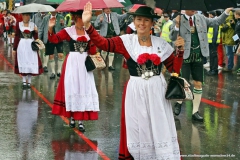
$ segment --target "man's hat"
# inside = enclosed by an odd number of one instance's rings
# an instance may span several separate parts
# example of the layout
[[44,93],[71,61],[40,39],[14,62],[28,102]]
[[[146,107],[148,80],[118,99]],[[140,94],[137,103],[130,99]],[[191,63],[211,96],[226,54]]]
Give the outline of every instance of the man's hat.
[[160,18],[160,16],[158,16],[155,12],[154,14],[154,10],[151,8],[147,6],[141,6],[134,12],[128,12],[128,14],[136,16],[140,16],[152,18]]

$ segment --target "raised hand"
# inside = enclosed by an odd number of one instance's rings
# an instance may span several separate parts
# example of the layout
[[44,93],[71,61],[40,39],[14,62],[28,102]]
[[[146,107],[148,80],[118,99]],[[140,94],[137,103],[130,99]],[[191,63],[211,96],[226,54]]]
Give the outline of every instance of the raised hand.
[[232,8],[228,8],[224,11],[228,14],[229,14],[231,10],[232,12],[233,8],[231,7]]
[[100,18],[100,22],[102,22],[104,18],[102,15]]
[[82,16],[82,20],[86,28],[87,28],[92,24],[90,23],[92,16],[92,4],[90,2],[86,3],[86,5],[84,6],[84,10]]
[[56,18],[53,18],[49,19],[48,27],[51,28],[53,28],[55,26],[56,22]]

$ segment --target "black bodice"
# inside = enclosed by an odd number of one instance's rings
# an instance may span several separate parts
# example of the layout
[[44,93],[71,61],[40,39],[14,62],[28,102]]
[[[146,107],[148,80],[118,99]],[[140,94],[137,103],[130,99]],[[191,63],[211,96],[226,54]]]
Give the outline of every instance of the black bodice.
[[29,33],[27,33],[21,32],[20,34],[20,38],[31,39],[32,39],[33,35],[33,31]]
[[[69,42],[69,47],[70,51],[76,51],[74,44],[75,43],[77,43],[77,41],[73,40],[72,38]],[[85,53],[88,49],[89,51],[89,47],[86,47],[84,50]],[[88,43],[87,41],[86,43]]]
[[[144,66],[142,65],[140,65],[136,62],[130,57],[127,61],[127,64],[129,72],[131,76],[136,76],[140,77],[144,72]],[[161,63],[157,66],[152,63],[152,61],[148,60],[145,64],[147,70],[149,71],[153,71],[154,73],[154,75],[160,75],[162,66],[162,63]]]

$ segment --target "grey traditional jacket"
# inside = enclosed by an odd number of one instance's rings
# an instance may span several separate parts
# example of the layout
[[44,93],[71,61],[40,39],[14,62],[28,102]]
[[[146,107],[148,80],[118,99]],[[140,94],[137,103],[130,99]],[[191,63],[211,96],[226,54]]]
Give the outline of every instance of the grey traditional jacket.
[[[41,39],[42,40],[44,44],[46,44],[48,40],[48,26],[49,20],[51,16],[51,14],[46,15],[43,19],[43,21],[39,29],[39,39]],[[58,14],[56,16],[56,23],[54,28],[56,33],[60,31],[61,29],[65,28],[64,24],[63,26],[61,26],[60,21],[62,18],[64,21],[64,17],[62,15]]]
[[[198,35],[200,44],[201,52],[204,57],[210,56],[209,55],[209,50],[207,32],[208,34],[208,27],[222,24],[228,16],[225,12],[223,14],[216,18],[207,18],[202,15],[198,14],[195,14],[194,17],[195,17],[194,21]],[[190,26],[188,21],[182,14],[181,18],[180,27],[180,36],[183,37],[183,38],[185,42],[184,50],[184,54],[183,58],[186,59],[189,57],[190,53],[191,41],[191,37]],[[176,22],[174,18],[169,38],[173,41],[175,41],[177,38],[179,31],[177,31],[176,32],[175,27]]]
[[40,28],[43,21],[43,17],[45,16],[42,17],[41,13],[37,12],[39,13],[34,14],[31,20],[34,24],[36,24],[38,28]]
[[[100,29],[100,35],[104,37],[108,36],[107,35],[108,26],[108,22],[106,17],[104,13],[99,15],[98,16],[96,20],[95,19],[94,25],[95,27],[99,27]],[[110,14],[112,23],[114,28],[114,30],[117,36],[118,34],[119,36],[120,32],[119,21],[121,21],[121,20],[126,18],[127,16],[127,14],[126,13],[122,15],[120,15],[115,12],[111,12]],[[100,22],[100,17],[103,16],[104,18],[102,22]]]

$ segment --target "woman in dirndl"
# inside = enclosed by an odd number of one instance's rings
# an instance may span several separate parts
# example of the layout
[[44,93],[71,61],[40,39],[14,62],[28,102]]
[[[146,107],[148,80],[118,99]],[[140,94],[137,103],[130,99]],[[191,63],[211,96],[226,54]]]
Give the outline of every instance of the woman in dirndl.
[[38,39],[38,33],[37,26],[32,22],[30,22],[30,17],[31,13],[22,13],[22,15],[23,21],[20,22],[16,24],[16,32],[14,42],[13,53],[15,56],[15,64],[14,73],[17,74],[21,74],[22,76],[22,87],[23,89],[30,88],[31,86],[31,80],[32,76],[41,75],[39,74],[43,73],[42,63],[39,56],[38,52],[33,50],[32,49],[31,45],[34,40]]
[[88,54],[96,54],[96,46],[91,44],[90,39],[88,35],[85,31],[83,22],[82,21],[82,10],[75,12],[71,12],[72,18],[76,23],[70,27],[65,28],[56,34],[53,33],[52,30],[56,22],[57,21],[53,18],[49,20],[49,29],[48,40],[52,43],[58,43],[64,40],[69,41],[70,52],[65,59],[62,69],[61,75],[56,93],[52,110],[52,114],[64,116],[70,118],[69,126],[74,129],[75,125],[75,120],[79,120],[78,128],[81,132],[85,132],[85,127],[82,121],[93,120],[98,120],[99,102],[98,95],[95,84],[93,72],[91,71],[88,72],[85,66],[85,61]]
[[153,18],[159,18],[150,7],[144,6],[139,7],[134,13],[129,13],[134,16],[134,24],[138,34],[128,34],[107,39],[99,35],[90,22],[92,15],[92,6],[89,1],[85,6],[82,18],[86,31],[90,37],[91,41],[99,48],[106,51],[122,54],[127,62],[128,69],[130,74],[130,78],[125,88],[123,96],[120,140],[119,155],[119,159],[152,160],[180,160],[180,153],[171,102],[165,99],[165,94],[167,86],[166,80],[161,72],[161,68],[163,63],[170,72],[176,71],[178,74],[183,61],[184,45],[184,40],[180,36],[176,41],[175,45],[181,47],[176,52],[176,57],[173,48],[164,40],[162,38],[150,35],[149,33],[153,25]]

